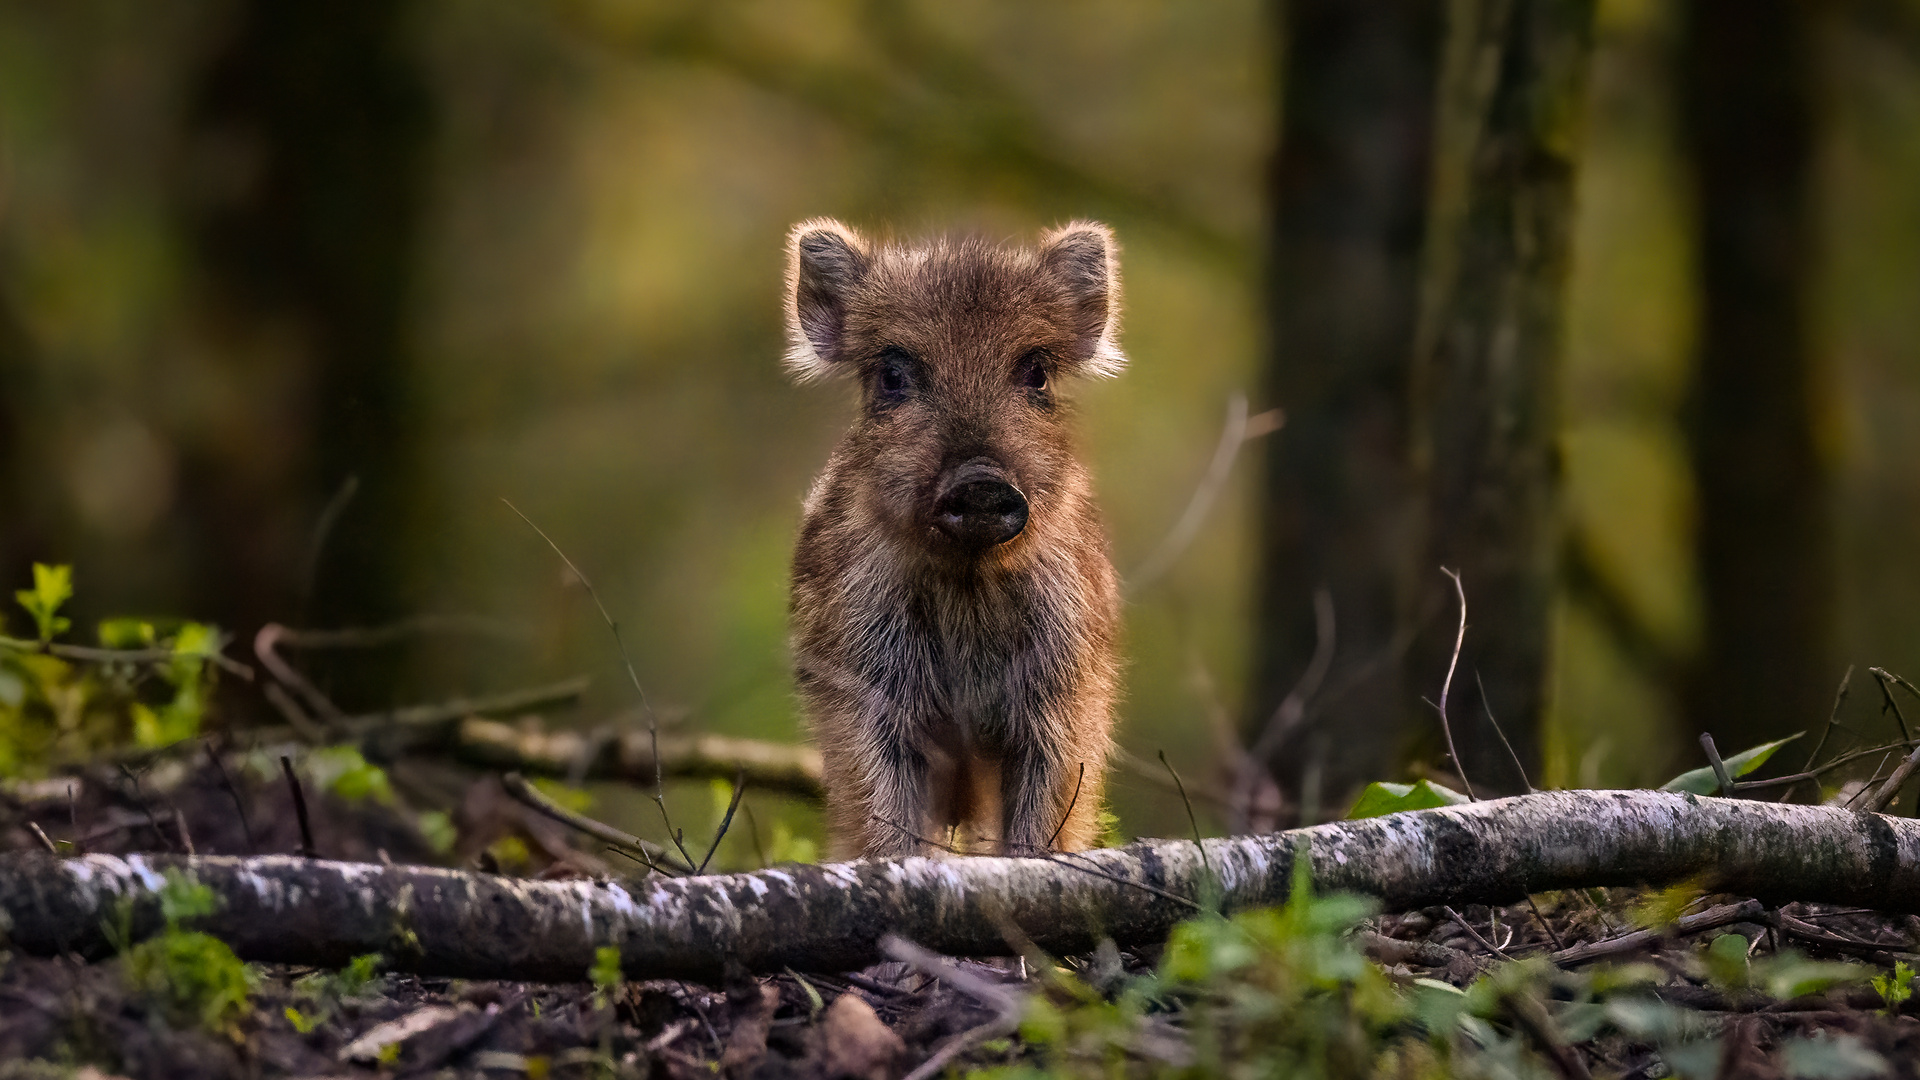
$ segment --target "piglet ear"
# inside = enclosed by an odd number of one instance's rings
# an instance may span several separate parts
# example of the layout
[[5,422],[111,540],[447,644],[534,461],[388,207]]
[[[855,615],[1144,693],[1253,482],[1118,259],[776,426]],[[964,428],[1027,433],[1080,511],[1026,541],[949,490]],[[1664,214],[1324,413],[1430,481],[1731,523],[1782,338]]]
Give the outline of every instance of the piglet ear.
[[1089,375],[1114,376],[1123,369],[1127,361],[1118,344],[1120,287],[1116,243],[1108,226],[1094,222],[1078,221],[1044,233],[1040,252],[1041,268],[1064,292],[1077,345],[1076,358],[1078,370]]
[[871,262],[868,246],[855,230],[833,219],[819,218],[797,224],[788,235],[787,306],[788,348],[784,363],[795,378],[803,382],[830,376],[840,369],[835,362],[842,359],[846,316],[850,294],[863,281]]

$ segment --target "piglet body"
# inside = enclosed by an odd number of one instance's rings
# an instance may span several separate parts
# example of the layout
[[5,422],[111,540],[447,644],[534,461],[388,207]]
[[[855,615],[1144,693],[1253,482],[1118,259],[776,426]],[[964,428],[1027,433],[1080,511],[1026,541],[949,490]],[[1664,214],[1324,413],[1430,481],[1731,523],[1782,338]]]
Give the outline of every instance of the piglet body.
[[1080,222],[1045,234],[1038,249],[1000,247],[965,238],[906,246],[870,243],[840,222],[816,220],[795,227],[789,239],[788,366],[802,380],[843,377],[859,382],[862,408],[809,494],[792,564],[791,624],[798,690],[825,762],[832,853],[838,858],[923,853],[930,845],[1017,855],[1086,848],[1095,842],[1117,681],[1118,592],[1087,473],[1074,452],[1059,385],[1075,376],[1117,374],[1118,280],[1113,240],[1105,227]]

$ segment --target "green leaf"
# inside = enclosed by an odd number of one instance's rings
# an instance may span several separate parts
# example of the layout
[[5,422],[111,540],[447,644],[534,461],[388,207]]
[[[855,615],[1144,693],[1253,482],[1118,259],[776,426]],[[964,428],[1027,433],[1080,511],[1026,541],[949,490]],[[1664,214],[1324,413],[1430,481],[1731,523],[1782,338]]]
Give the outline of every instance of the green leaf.
[[1902,1004],[1912,996],[1912,984],[1915,972],[1905,961],[1896,962],[1893,972],[1874,977],[1871,981],[1872,986],[1882,997],[1888,1013],[1896,1012]]
[[1780,1044],[1780,1059],[1788,1076],[1801,1080],[1859,1080],[1890,1075],[1892,1071],[1889,1061],[1869,1047],[1857,1036],[1850,1034],[1831,1035],[1822,1031],[1810,1037],[1789,1038]]
[[[1753,772],[1759,768],[1781,747],[1802,736],[1803,731],[1779,740],[1759,745],[1724,759],[1723,763],[1730,777],[1737,778]],[[1660,790],[1688,792],[1701,795],[1719,794],[1719,781],[1711,767],[1704,767],[1689,771],[1673,778],[1661,786]]]
[[1466,796],[1447,787],[1422,779],[1410,785],[1376,781],[1367,787],[1347,815],[1349,821],[1405,811],[1419,810],[1464,804],[1470,801]]
[[1861,964],[1812,960],[1789,949],[1754,965],[1753,981],[1776,999],[1784,1001],[1822,992],[1838,986],[1868,981],[1873,970]]
[[30,590],[17,590],[15,595],[18,602],[35,620],[40,641],[47,642],[71,627],[71,620],[57,615],[58,609],[72,597],[71,567],[66,565],[52,566],[35,562],[33,568],[34,588]]

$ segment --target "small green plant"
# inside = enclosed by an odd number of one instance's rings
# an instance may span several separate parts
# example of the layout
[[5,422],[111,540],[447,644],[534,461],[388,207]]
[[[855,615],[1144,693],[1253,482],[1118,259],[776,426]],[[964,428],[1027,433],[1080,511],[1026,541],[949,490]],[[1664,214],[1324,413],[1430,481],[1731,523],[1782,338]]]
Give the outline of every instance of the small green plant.
[[355,746],[341,745],[314,749],[305,756],[302,769],[318,787],[345,801],[356,802],[370,799],[385,805],[392,805],[394,798],[389,778],[383,769],[366,761],[360,750]]
[[71,567],[35,564],[33,588],[15,591],[16,599],[33,619],[36,636],[30,640],[0,636],[0,777],[37,772],[53,759],[82,757],[130,743],[145,748],[165,745],[198,735],[210,710],[217,654],[224,639],[212,626],[179,620],[108,619],[98,626],[99,644],[108,654],[77,650],[56,639],[72,628],[71,620],[59,613],[74,593]]
[[[128,989],[154,1007],[168,1022],[179,1028],[197,1024],[211,1030],[220,1030],[245,1012],[254,976],[225,943],[207,934],[182,928],[183,922],[215,913],[219,900],[210,888],[178,872],[169,870],[158,897],[165,926],[161,933],[123,950],[124,976]],[[123,941],[131,918],[123,912],[119,930]]]
[[15,591],[16,599],[35,621],[39,640],[47,644],[70,628],[72,621],[56,613],[73,596],[71,567],[66,565],[52,566],[37,563],[33,565],[34,588]]
[[592,1001],[595,1009],[603,1009],[615,997],[624,981],[620,948],[613,946],[602,946],[596,950],[594,962],[589,969],[589,978],[594,988]]
[[1899,961],[1891,972],[1874,977],[1870,982],[1885,1004],[1885,1012],[1890,1015],[1897,1013],[1902,1004],[1911,998],[1914,971],[1905,961]]

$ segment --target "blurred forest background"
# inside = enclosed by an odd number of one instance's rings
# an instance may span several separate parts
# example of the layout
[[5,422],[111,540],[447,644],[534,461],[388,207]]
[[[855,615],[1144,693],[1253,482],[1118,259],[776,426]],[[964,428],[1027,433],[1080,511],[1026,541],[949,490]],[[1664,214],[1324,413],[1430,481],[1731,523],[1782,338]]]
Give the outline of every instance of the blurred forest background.
[[[787,560],[805,486],[852,413],[845,388],[793,388],[779,370],[782,240],[791,222],[822,214],[907,235],[959,228],[1018,238],[1075,216],[1108,220],[1124,244],[1126,374],[1074,392],[1121,574],[1147,563],[1203,485],[1236,392],[1288,424],[1248,445],[1190,547],[1129,595],[1121,743],[1141,760],[1162,751],[1202,788],[1227,784],[1236,732],[1259,731],[1314,655],[1316,588],[1328,588],[1337,644],[1325,691],[1270,752],[1287,798],[1401,776],[1407,755],[1428,750],[1455,612],[1437,560],[1407,554],[1408,406],[1444,4],[1409,0],[953,2],[176,2],[0,2],[0,585],[27,586],[33,561],[74,564],[76,627],[119,613],[182,615],[219,624],[244,648],[259,625],[369,626],[420,613],[486,617],[505,634],[426,636],[404,650],[327,657],[319,678],[350,709],[431,700],[594,672],[580,724],[635,718],[618,656],[588,596],[500,499],[512,499],[594,579],[661,714],[688,730],[799,740],[784,640]],[[1911,0],[1601,0],[1585,77],[1557,134],[1575,171],[1563,349],[1548,386],[1547,588],[1540,625],[1508,624],[1544,656],[1536,685],[1487,692],[1544,786],[1655,784],[1697,761],[1694,733],[1710,729],[1725,750],[1819,724],[1848,663],[1920,673],[1920,10]],[[1150,775],[1118,769],[1111,800],[1127,833],[1182,833],[1185,811]],[[1480,715],[1473,644],[1503,624],[1482,609],[1454,693],[1456,724]],[[228,683],[222,723],[272,719],[256,692]],[[1858,723],[1872,723],[1878,697],[1855,692]]]

